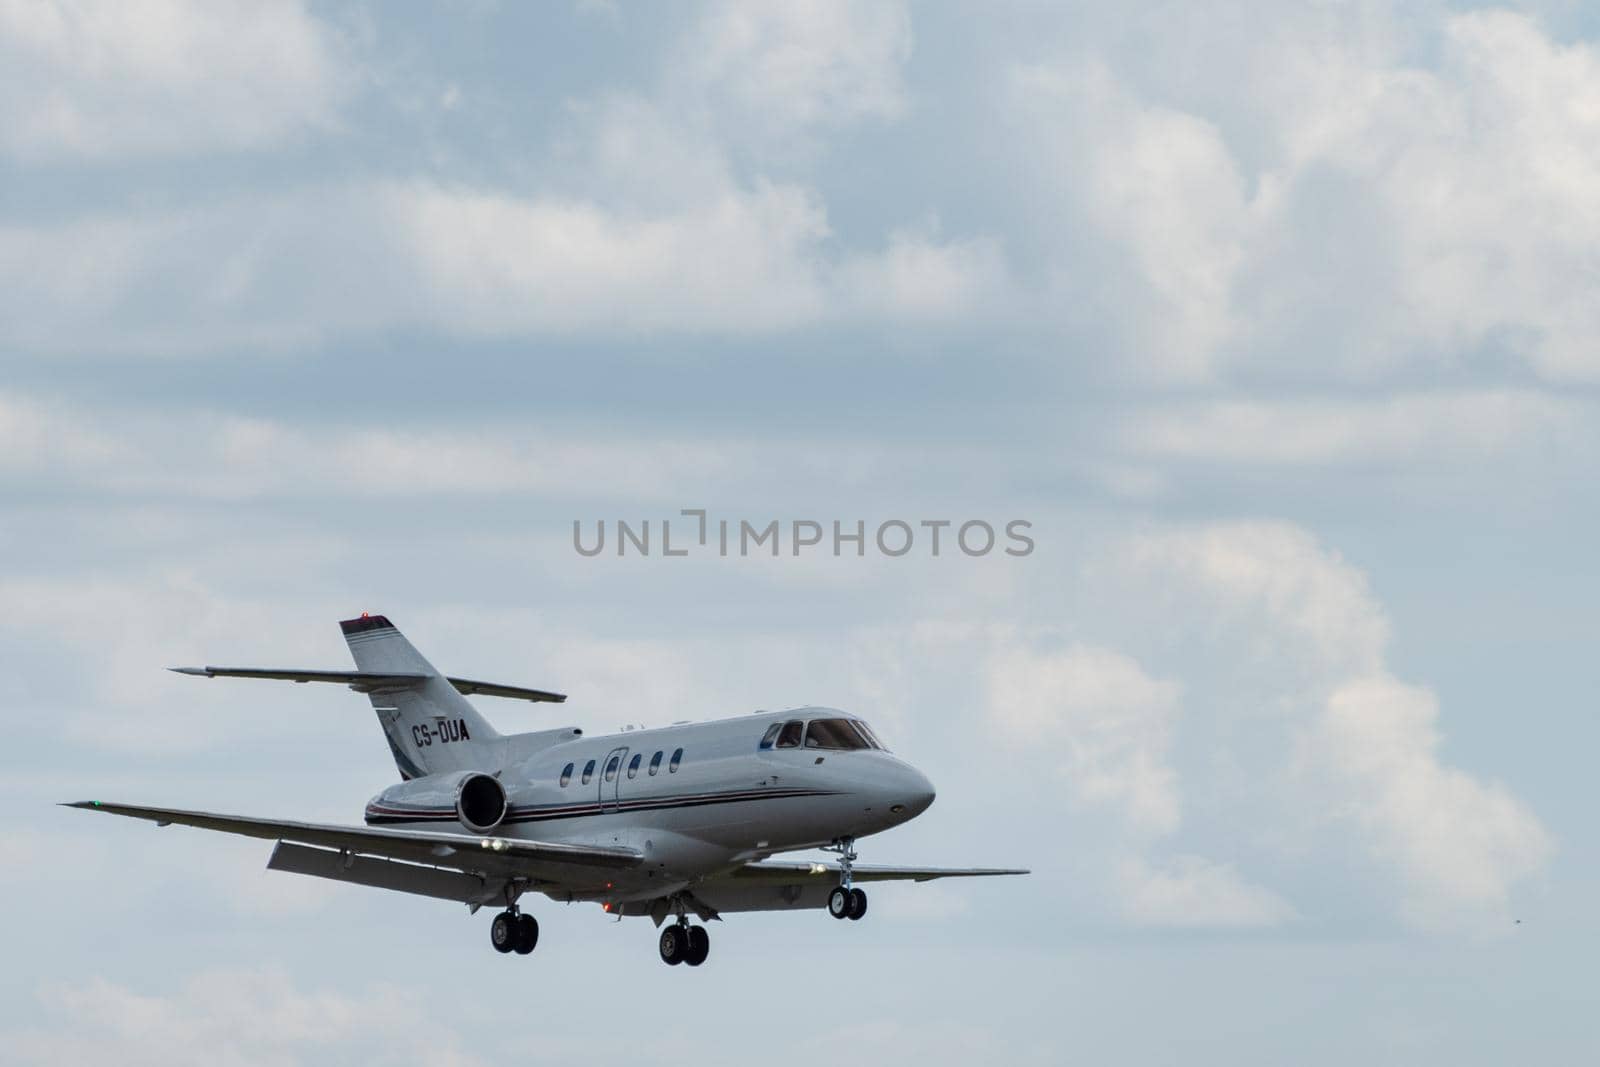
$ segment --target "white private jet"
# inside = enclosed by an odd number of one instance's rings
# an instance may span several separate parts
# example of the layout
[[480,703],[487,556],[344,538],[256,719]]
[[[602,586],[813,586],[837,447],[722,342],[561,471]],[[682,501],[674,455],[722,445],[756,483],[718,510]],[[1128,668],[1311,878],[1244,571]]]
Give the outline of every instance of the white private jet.
[[[536,946],[540,926],[517,903],[531,889],[558,901],[596,901],[612,916],[650,916],[659,929],[658,948],[663,962],[699,966],[708,957],[709,935],[687,918],[720,919],[723,913],[825,907],[834,918],[860,920],[868,908],[861,882],[1027,874],[1024,870],[866,866],[856,864],[855,840],[903,824],[931,806],[935,788],[923,774],[888,751],[865,721],[834,709],[813,707],[590,738],[574,727],[501,736],[464,697],[475,694],[561,703],[561,694],[442,676],[384,616],[363,616],[340,623],[357,671],[200,667],[172,668],[184,674],[342,683],[370,696],[403,780],[368,802],[364,827],[327,825],[94,801],[69,806],[276,840],[268,868],[467,903],[474,913],[485,904],[504,905],[490,927],[495,950],[528,954]],[[776,853],[814,848],[835,852],[838,864],[772,861]]]

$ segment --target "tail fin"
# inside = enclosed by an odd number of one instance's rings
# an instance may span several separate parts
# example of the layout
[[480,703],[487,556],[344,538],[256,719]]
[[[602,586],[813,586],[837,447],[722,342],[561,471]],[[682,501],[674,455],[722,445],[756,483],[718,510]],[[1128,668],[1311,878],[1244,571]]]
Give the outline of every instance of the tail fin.
[[500,736],[444,676],[440,675],[385,616],[364,616],[339,623],[357,667],[363,672],[423,674],[426,680],[406,687],[374,690],[369,694],[401,775],[406,779],[455,770],[484,768],[492,747],[486,744]]

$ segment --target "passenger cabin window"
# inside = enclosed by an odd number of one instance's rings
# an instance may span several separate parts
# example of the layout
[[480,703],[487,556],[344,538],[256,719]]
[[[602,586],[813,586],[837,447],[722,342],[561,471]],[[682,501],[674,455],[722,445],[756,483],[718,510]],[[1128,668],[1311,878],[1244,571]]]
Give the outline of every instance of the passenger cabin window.
[[813,720],[807,725],[804,744],[806,748],[841,750],[854,750],[872,748],[871,744],[862,733],[857,730],[852,720],[840,718]]
[[585,766],[581,778],[581,784],[586,785],[590,783],[596,767],[596,760],[590,759]]
[[784,725],[780,723],[774,723],[767,729],[760,742],[758,748],[764,750],[772,748],[775,740]]
[[631,760],[628,766],[627,772],[627,776],[630,780],[636,777],[641,765],[642,759],[642,753],[636,753]]
[[563,788],[567,787],[574,771],[574,763],[568,763],[562,770],[559,781],[559,785]]
[[684,749],[678,748],[672,754],[669,764],[669,773],[676,773],[678,770],[684,755]]
[[651,776],[655,776],[658,772],[664,755],[663,751],[658,750],[653,756],[649,764],[648,773]]
[[604,774],[604,778],[607,783],[611,782],[615,780],[620,763],[621,755],[615,755],[610,758],[606,766]]
[[800,747],[805,723],[799,719],[784,723],[776,740],[776,748],[795,748]]

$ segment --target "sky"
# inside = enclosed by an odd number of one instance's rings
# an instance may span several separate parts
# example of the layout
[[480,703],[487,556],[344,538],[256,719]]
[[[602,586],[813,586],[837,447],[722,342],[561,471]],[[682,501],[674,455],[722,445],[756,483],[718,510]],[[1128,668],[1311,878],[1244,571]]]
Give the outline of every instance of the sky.
[[[0,792],[15,815],[0,834],[0,1045],[12,1063],[246,1064],[769,1061],[1268,1064],[1594,1062],[1600,856],[1592,821],[1600,500],[1600,25],[1581,4],[1314,3],[575,5],[0,0],[0,726]],[[396,774],[366,700],[337,688],[198,681],[162,670],[183,663],[344,667],[337,619],[384,612],[444,671],[570,693],[561,707],[477,700],[501,730],[662,724],[817,703],[852,710],[937,783],[938,802],[914,823],[862,843],[863,862],[1032,867],[1027,879],[880,887],[862,924],[807,912],[714,923],[712,960],[695,972],[660,965],[650,925],[534,899],[542,943],[529,959],[492,953],[485,912],[265,871],[264,843],[90,816],[54,803],[93,798],[349,823]],[[652,530],[651,552],[617,551],[617,522]],[[740,550],[738,530],[778,522],[778,542]],[[994,548],[964,551],[960,528],[987,523]]]

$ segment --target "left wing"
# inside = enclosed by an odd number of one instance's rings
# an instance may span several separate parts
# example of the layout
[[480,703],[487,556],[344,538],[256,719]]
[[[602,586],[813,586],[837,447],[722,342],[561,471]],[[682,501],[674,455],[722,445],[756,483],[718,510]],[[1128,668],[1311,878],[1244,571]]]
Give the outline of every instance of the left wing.
[[[278,847],[271,865],[278,869],[477,903],[497,899],[506,881],[513,879],[581,886],[606,881],[605,871],[636,866],[643,861],[641,854],[631,849],[534,841],[518,838],[322,824],[93,801],[81,801],[63,805],[148,820],[162,826],[176,824],[319,848]],[[447,893],[414,886],[453,886]]]

